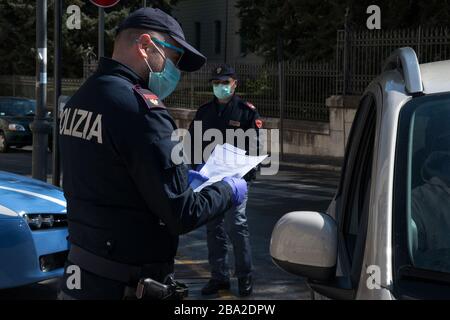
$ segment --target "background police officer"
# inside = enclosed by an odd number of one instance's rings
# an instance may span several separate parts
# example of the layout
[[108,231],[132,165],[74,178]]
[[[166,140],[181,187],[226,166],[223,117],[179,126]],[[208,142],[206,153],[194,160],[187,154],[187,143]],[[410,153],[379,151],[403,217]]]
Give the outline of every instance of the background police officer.
[[[217,293],[219,289],[230,289],[229,269],[227,254],[227,234],[230,239],[234,249],[235,263],[235,274],[238,279],[239,295],[248,296],[252,291],[252,261],[246,212],[247,195],[241,205],[230,209],[230,214],[226,214],[224,218],[211,221],[207,224],[207,240],[209,252],[208,256],[211,269],[211,279],[202,290],[203,295]],[[247,154],[256,155],[258,148],[258,131],[262,125],[262,121],[255,107],[250,103],[243,100],[235,94],[237,79],[235,71],[231,66],[224,64],[212,70],[211,81],[215,98],[199,108],[190,127],[191,137],[199,136],[194,133],[194,121],[201,121],[202,137],[204,132],[210,129],[219,129],[226,140],[227,135],[226,130],[232,130],[241,129],[245,132],[253,131],[254,135],[248,133],[248,139],[253,141],[246,141],[245,146],[239,146],[236,139],[226,142],[241,148],[245,147]],[[249,183],[256,177],[256,168],[244,177]],[[195,148],[191,148],[191,157],[194,163],[194,158]],[[202,142],[202,155],[205,148],[207,142]],[[194,141],[193,146],[200,141]]]
[[[180,70],[191,71],[199,69],[205,63],[205,57],[186,42],[181,27],[174,19],[158,9],[144,8],[132,13],[118,28],[112,59],[101,58],[98,69],[71,98],[63,111],[60,128],[62,161],[64,173],[63,187],[67,203],[70,249],[65,275],[61,283],[59,299],[122,299],[130,289],[134,289],[139,279],[148,277],[160,282],[170,282],[179,235],[188,232],[221,215],[232,206],[241,204],[247,189],[244,179],[226,178],[195,194],[188,184],[188,170],[184,164],[176,165],[171,159],[172,149],[176,143],[170,139],[176,125],[161,101],[175,89],[180,76]],[[81,285],[74,285],[72,276],[73,264],[81,269]]]

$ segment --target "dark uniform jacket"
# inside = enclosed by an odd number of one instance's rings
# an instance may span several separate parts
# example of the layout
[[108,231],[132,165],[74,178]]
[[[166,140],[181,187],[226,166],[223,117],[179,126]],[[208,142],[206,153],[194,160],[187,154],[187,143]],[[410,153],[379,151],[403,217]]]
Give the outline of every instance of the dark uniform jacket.
[[160,262],[173,262],[178,243],[178,235],[190,231],[227,210],[231,205],[232,190],[227,183],[218,182],[196,194],[188,185],[186,165],[175,165],[171,159],[172,148],[178,143],[170,140],[176,125],[160,100],[146,88],[146,82],[129,68],[111,59],[102,58],[96,73],[88,79],[69,101],[61,114],[60,139],[63,173],[63,187],[67,205],[70,242],[92,253],[117,262],[136,265]]
[[[191,137],[190,160],[195,165],[206,161],[208,159],[200,159],[201,161],[194,157],[194,150],[195,144],[200,142],[195,138],[200,136],[196,136],[194,131],[195,127],[195,121],[201,121],[201,129],[202,127],[201,137],[203,137],[204,132],[210,129],[218,129],[222,134],[223,140],[220,144],[227,142],[235,146],[246,150],[248,155],[257,155],[259,144],[259,130],[262,126],[262,121],[259,114],[254,106],[250,103],[243,100],[238,96],[234,95],[227,105],[223,105],[219,104],[217,98],[199,107],[189,129]],[[241,128],[245,133],[249,129],[253,129],[254,134],[249,134],[245,139],[245,145],[240,145],[238,138],[233,141],[226,141],[227,133],[227,129],[235,131]],[[256,170],[253,170],[243,178],[247,180],[251,180],[255,178]],[[212,141],[202,141],[201,154],[211,142]]]

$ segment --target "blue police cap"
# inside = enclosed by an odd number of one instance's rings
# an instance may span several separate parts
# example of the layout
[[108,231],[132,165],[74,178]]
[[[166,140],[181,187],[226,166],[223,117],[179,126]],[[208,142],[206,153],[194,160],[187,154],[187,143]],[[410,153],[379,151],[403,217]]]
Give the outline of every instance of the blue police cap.
[[186,41],[182,28],[176,20],[166,13],[159,9],[147,7],[136,10],[131,13],[119,26],[117,30],[117,34],[126,29],[132,28],[141,29],[147,29],[166,33],[169,35],[183,47],[185,51],[178,65],[181,70],[191,72],[199,69],[206,63],[206,57],[203,55]]
[[234,68],[227,64],[221,64],[212,70],[211,75],[210,81],[215,80],[226,80],[231,77],[231,78],[236,79],[236,73],[234,69]]

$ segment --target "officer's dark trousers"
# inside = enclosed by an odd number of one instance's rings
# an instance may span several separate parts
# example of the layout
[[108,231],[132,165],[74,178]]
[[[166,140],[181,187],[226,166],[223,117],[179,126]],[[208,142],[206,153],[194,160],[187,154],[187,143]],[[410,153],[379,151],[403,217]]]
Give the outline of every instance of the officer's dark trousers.
[[244,202],[239,207],[233,207],[230,211],[226,212],[223,219],[215,219],[207,224],[207,241],[209,254],[208,255],[209,263],[211,267],[211,278],[218,280],[225,281],[229,281],[228,245],[228,240],[230,240],[234,250],[235,266],[235,276],[239,278],[250,275],[253,269],[246,212],[247,196]]
[[75,287],[76,279],[74,278],[75,274],[72,270],[67,270],[68,266],[73,265],[69,262],[66,262],[65,271],[60,283],[60,289],[58,295],[58,299],[63,300],[122,300],[124,296],[126,285],[120,282],[101,277],[81,269],[80,278],[81,287]]

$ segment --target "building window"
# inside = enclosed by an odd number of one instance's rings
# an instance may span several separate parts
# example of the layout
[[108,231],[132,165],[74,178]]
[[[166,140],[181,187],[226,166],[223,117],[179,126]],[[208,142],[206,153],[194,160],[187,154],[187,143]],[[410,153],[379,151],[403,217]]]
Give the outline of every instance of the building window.
[[221,40],[222,34],[222,30],[221,21],[215,21],[215,51],[214,49],[215,54],[220,54],[221,52],[221,46],[222,38]]
[[195,46],[197,50],[200,50],[201,48],[201,23],[199,22],[195,22]]

